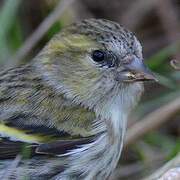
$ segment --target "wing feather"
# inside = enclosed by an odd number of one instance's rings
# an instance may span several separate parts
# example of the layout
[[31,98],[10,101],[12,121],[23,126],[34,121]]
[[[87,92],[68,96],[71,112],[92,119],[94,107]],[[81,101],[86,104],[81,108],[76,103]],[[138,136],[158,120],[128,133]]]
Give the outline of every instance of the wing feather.
[[[35,143],[38,147],[35,151],[39,153],[41,152],[45,154],[62,154],[80,145],[90,141],[93,135],[92,130],[92,124],[95,119],[95,113],[79,105],[74,104],[61,95],[58,94],[41,79],[41,77],[32,71],[31,66],[26,66],[9,70],[0,74],[0,135],[1,139],[0,144],[0,149],[4,148],[4,155],[6,149],[8,157],[9,157],[20,152],[21,147],[24,142],[30,145]],[[14,150],[8,151],[8,146],[10,148],[14,146]],[[15,143],[10,144],[11,141]]]

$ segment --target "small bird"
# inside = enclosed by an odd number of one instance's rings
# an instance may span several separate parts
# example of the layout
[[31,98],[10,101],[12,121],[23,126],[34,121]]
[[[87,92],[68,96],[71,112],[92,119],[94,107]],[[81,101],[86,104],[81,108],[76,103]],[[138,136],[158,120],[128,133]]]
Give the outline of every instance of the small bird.
[[[121,152],[126,129],[126,123],[128,115],[137,103],[143,91],[143,81],[155,80],[156,79],[152,72],[144,65],[141,45],[133,33],[116,23],[108,20],[100,19],[88,19],[73,24],[65,28],[59,33],[54,36],[50,41],[30,63],[6,70],[0,73],[0,179],[19,179],[44,180],[48,179],[57,180],[104,180],[109,178],[116,166],[120,157]],[[11,168],[15,157],[21,153],[19,164],[18,162],[14,168]]]

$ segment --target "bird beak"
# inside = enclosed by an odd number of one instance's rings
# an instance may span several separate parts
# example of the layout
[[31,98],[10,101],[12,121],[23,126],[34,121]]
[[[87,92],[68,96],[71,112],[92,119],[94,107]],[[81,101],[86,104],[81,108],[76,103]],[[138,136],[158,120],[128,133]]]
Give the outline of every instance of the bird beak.
[[143,60],[139,59],[138,58],[134,56],[132,60],[131,59],[130,63],[126,64],[123,65],[124,69],[124,70],[119,73],[118,78],[119,79],[124,82],[128,82],[141,81],[158,81],[156,77],[155,76],[143,62]]

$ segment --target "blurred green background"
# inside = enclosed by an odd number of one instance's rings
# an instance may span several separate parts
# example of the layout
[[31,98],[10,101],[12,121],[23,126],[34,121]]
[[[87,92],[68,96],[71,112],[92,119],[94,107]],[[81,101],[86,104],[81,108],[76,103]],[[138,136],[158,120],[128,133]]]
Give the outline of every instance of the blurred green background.
[[[75,0],[71,2],[67,0],[63,2],[58,0],[0,0],[0,70],[2,71],[6,68],[16,66],[19,64],[26,63],[32,59],[51,38],[54,34],[60,31],[65,26],[72,22],[91,17],[98,18],[103,18],[116,21],[125,26],[135,33],[142,43],[145,61],[150,67],[158,75],[159,83],[147,83],[145,86],[146,90],[141,102],[130,117],[129,126],[131,126],[151,112],[180,97],[180,71],[173,68],[170,64],[170,59],[176,59],[180,61],[180,0],[125,0]],[[167,121],[155,130],[147,133],[144,137],[136,142],[124,152],[120,162],[119,178],[126,179],[138,179],[144,175],[152,172],[168,160],[175,156],[180,150],[180,113],[176,113]],[[53,16],[55,10],[58,15],[56,20],[51,20],[52,24],[47,28],[47,32],[43,33],[39,41],[35,42],[30,49],[21,56],[23,47],[25,42],[31,43],[32,39],[29,39],[43,21],[47,21],[47,17]],[[62,7],[57,7],[60,2]],[[58,11],[64,11],[60,14]],[[64,10],[62,6],[65,6]]]

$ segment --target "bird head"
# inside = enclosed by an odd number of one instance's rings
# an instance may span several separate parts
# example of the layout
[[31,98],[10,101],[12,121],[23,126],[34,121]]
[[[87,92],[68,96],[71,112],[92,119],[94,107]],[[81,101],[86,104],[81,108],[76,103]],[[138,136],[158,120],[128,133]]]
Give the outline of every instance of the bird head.
[[54,36],[51,40],[35,59],[38,68],[46,79],[48,83],[58,90],[61,94],[63,92],[65,96],[79,103],[85,104],[88,106],[92,106],[105,96],[112,92],[113,89],[118,89],[118,91],[124,91],[128,88],[134,88],[135,90],[133,96],[137,95],[138,91],[136,91],[137,88],[141,89],[143,81],[155,80],[154,76],[148,68],[144,64],[142,53],[142,48],[140,43],[132,32],[129,31],[118,24],[107,20],[97,19],[90,19],[77,23],[75,23],[67,27],[58,34]]

